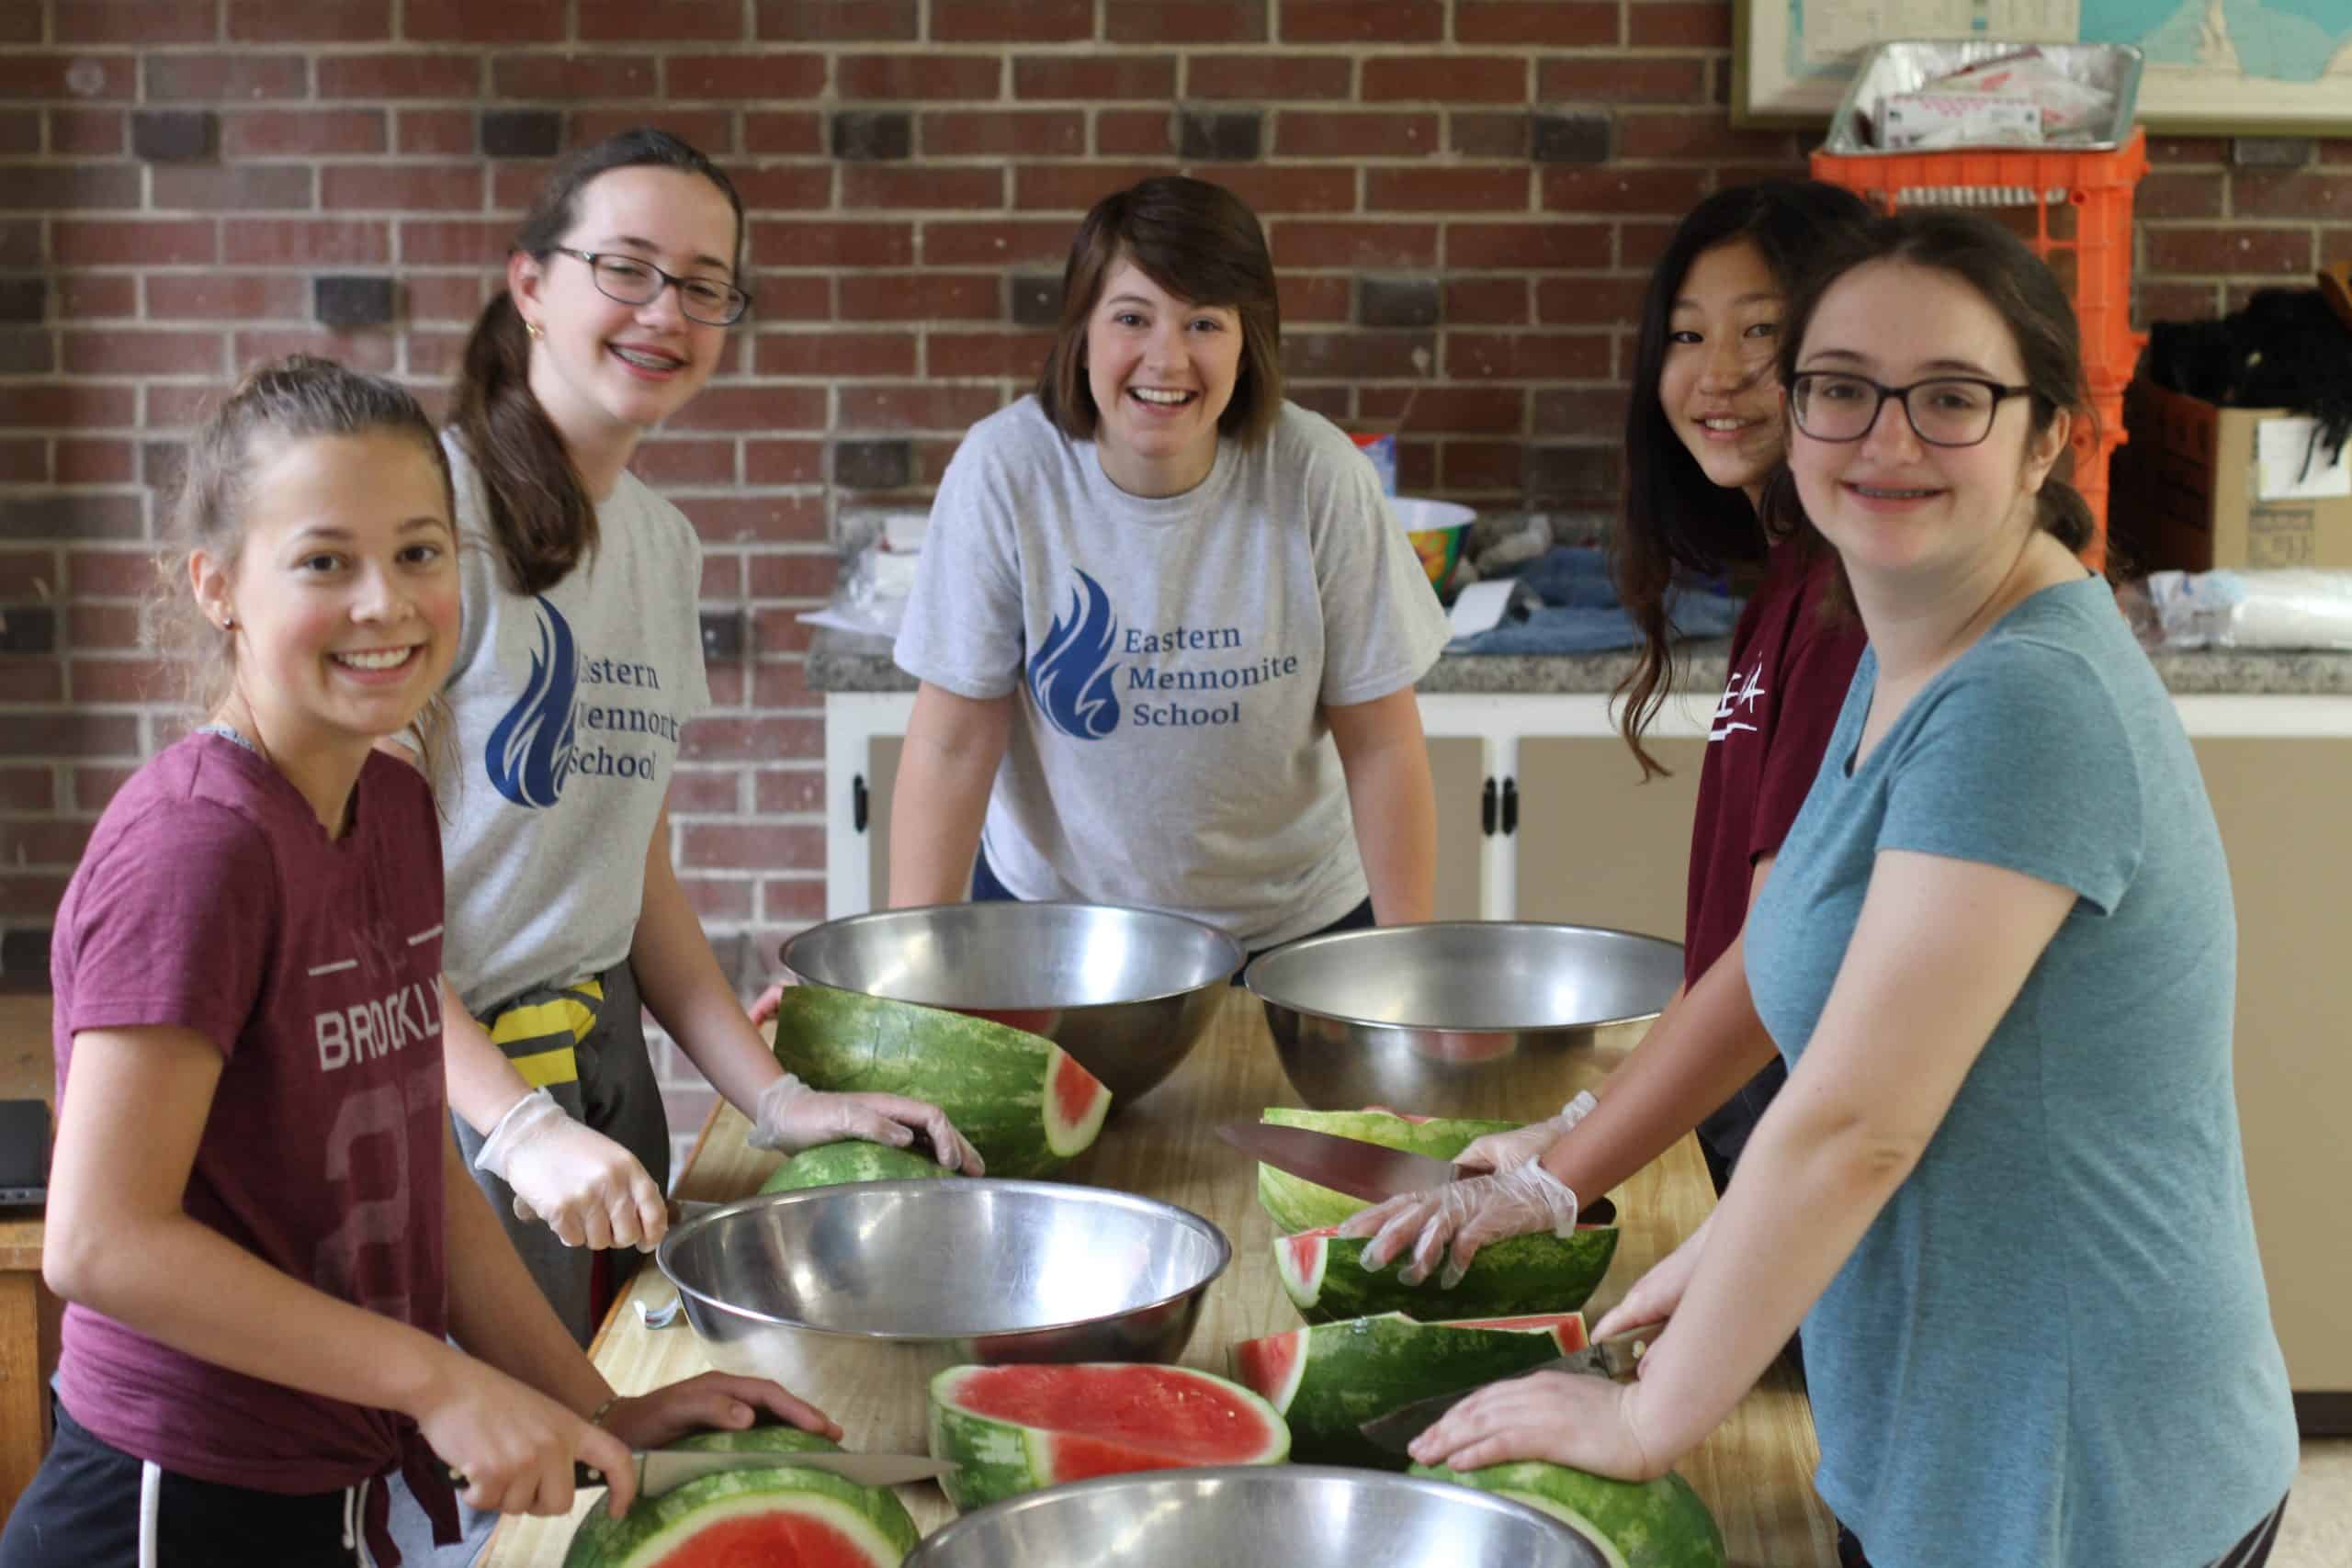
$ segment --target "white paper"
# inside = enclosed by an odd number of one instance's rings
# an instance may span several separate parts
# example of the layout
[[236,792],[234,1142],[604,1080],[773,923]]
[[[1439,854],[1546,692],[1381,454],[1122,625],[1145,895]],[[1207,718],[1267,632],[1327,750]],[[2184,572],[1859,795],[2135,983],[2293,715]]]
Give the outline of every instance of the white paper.
[[1464,588],[1449,612],[1453,638],[1458,639],[1475,636],[1498,624],[1519,582],[1517,579],[1499,579],[1475,582]]
[[2317,445],[2317,420],[2304,415],[2262,419],[2256,425],[2257,496],[2263,501],[2352,497],[2352,441],[2332,455],[2323,442]]

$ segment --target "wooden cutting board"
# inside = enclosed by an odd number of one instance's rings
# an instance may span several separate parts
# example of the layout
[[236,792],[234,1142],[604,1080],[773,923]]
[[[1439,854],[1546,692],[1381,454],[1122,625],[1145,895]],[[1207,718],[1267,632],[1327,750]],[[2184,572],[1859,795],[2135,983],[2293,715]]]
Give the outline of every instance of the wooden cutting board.
[[[1238,989],[1225,998],[1206,1038],[1174,1076],[1132,1105],[1115,1108],[1098,1143],[1066,1171],[1066,1179],[1141,1193],[1191,1209],[1221,1226],[1236,1249],[1232,1267],[1211,1287],[1184,1364],[1223,1373],[1229,1344],[1299,1325],[1272,1264],[1271,1223],[1254,1201],[1254,1164],[1213,1137],[1215,1124],[1297,1100],[1281,1073],[1259,1003]],[[1738,1406],[1730,1420],[1679,1466],[1723,1525],[1732,1562],[1745,1568],[1834,1568],[1835,1526],[1810,1483],[1818,1454],[1804,1397],[1776,1371]],[[807,1368],[790,1385],[843,1425],[848,1448],[922,1452],[925,1441],[924,1367],[910,1351],[894,1357],[860,1349]],[[1689,1136],[1616,1192],[1623,1231],[1611,1275],[1586,1311],[1594,1319],[1706,1216],[1714,1200],[1697,1145]],[[591,1352],[616,1390],[632,1394],[707,1369],[691,1329],[648,1330],[639,1320],[639,1304],[666,1303],[673,1291],[650,1265],[613,1309]],[[676,1189],[679,1198],[723,1201],[751,1194],[780,1161],[777,1156],[747,1148],[743,1118],[723,1104],[707,1124]],[[603,1502],[597,1492],[563,1519],[507,1519],[495,1531],[480,1568],[557,1568],[583,1511]],[[898,1489],[919,1528],[927,1533],[954,1516],[933,1483]],[[1596,1055],[1589,1075],[1597,1083],[1615,1059]]]

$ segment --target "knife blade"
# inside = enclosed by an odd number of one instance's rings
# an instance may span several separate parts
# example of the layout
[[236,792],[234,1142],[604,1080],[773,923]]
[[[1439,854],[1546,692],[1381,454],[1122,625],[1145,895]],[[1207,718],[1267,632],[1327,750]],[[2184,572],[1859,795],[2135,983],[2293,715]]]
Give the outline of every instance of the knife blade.
[[1217,1136],[1244,1152],[1289,1173],[1346,1195],[1375,1202],[1443,1185],[1466,1173],[1448,1161],[1314,1130],[1249,1122],[1230,1122],[1216,1127]]
[[[945,1475],[960,1468],[956,1462],[918,1455],[820,1451],[782,1452],[673,1450],[632,1450],[639,1495],[658,1496],[689,1482],[713,1474],[754,1469],[804,1468],[820,1470],[864,1485],[892,1485]],[[575,1461],[572,1479],[577,1489],[606,1486],[605,1474],[591,1465]],[[447,1472],[452,1483],[461,1491],[469,1483],[465,1474],[452,1466]]]
[[[1544,1371],[1564,1371],[1614,1380],[1632,1374],[1638,1359],[1664,1326],[1655,1325],[1595,1342],[1557,1359],[1492,1382],[1505,1382]],[[1411,1441],[1463,1400],[1491,1383],[1481,1384],[1417,1400],[1359,1425],[1359,1432],[1386,1452],[1406,1453]]]

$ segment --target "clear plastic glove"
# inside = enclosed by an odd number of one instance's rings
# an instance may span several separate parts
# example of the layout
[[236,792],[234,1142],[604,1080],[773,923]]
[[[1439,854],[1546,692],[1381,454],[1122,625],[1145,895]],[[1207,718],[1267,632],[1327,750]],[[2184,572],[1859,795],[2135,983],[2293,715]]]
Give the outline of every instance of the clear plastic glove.
[[1421,1283],[1444,1258],[1442,1287],[1457,1285],[1480,1247],[1509,1236],[1547,1231],[1563,1237],[1573,1234],[1578,1211],[1577,1195],[1536,1161],[1531,1161],[1498,1173],[1458,1179],[1442,1188],[1399,1197],[1350,1217],[1339,1229],[1341,1236],[1373,1236],[1361,1259],[1367,1271],[1382,1269],[1410,1244],[1410,1257],[1397,1278],[1408,1286]]
[[650,1252],[667,1229],[664,1196],[637,1158],[619,1144],[571,1118],[544,1088],[516,1101],[494,1126],[474,1162],[477,1168],[503,1179],[515,1192],[514,1210],[519,1220],[543,1219],[566,1245],[601,1249],[629,1246]]
[[901,1149],[912,1144],[917,1129],[929,1138],[933,1157],[944,1168],[975,1177],[984,1174],[982,1158],[938,1107],[908,1097],[881,1093],[829,1093],[812,1089],[792,1074],[786,1074],[761,1090],[754,1111],[751,1146],[793,1153],[829,1143],[855,1138]]
[[1540,1157],[1557,1139],[1597,1106],[1597,1100],[1589,1091],[1581,1091],[1555,1116],[1512,1131],[1488,1134],[1476,1139],[1454,1157],[1453,1163],[1465,1168],[1482,1172],[1507,1170]]

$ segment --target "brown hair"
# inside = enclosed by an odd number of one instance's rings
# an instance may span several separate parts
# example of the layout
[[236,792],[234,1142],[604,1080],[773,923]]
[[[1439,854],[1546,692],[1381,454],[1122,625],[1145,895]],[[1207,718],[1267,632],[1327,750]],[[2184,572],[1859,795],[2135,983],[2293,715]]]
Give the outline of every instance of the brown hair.
[[[1798,295],[1783,325],[1778,366],[1783,386],[1796,374],[1804,337],[1826,293],[1844,276],[1871,262],[1892,261],[1948,273],[1968,286],[2000,317],[2020,355],[2033,433],[2046,432],[2062,411],[2079,422],[2096,421],[2086,393],[2077,317],[2063,285],[2023,241],[1996,221],[1968,213],[1927,209],[1881,217],[1839,238]],[[2037,494],[2037,525],[2078,555],[2096,537],[2098,524],[2084,498],[2063,475],[2071,474],[2072,443]],[[1785,464],[1767,484],[1761,508],[1768,525],[1810,529],[1792,475]]]
[[[233,573],[243,548],[248,479],[262,443],[377,434],[413,440],[432,461],[455,532],[449,465],[429,417],[410,393],[388,380],[354,371],[332,360],[297,355],[254,367],[198,429],[188,443],[183,481],[169,520],[166,547],[157,556],[158,589],[147,616],[150,642],[184,672],[187,700],[197,714],[215,713],[236,687],[235,634],[209,619],[189,591],[191,558],[199,549]],[[450,714],[437,693],[415,720],[414,730],[429,779],[434,759],[447,743]]]
[[1702,255],[1727,244],[1748,243],[1761,255],[1784,297],[1795,293],[1812,259],[1831,234],[1860,225],[1871,216],[1866,203],[1849,191],[1815,181],[1772,180],[1721,190],[1700,203],[1681,220],[1651,274],[1637,328],[1626,421],[1624,513],[1610,555],[1619,599],[1644,638],[1637,662],[1615,691],[1620,732],[1642,769],[1643,779],[1669,773],[1644,746],[1643,736],[1670,694],[1673,669],[1668,594],[1679,576],[1714,576],[1734,561],[1760,559],[1768,546],[1767,535],[1744,492],[1716,486],[1700,468],[1659,403],[1675,306],[1690,269]]
[[[596,546],[597,515],[560,434],[529,387],[530,343],[510,292],[503,288],[483,310],[465,345],[451,421],[481,477],[488,533],[509,586],[518,593],[537,593],[560,581]],[[639,127],[574,151],[557,164],[517,232],[512,250],[544,261],[578,220],[578,195],[596,176],[614,169],[639,165],[673,168],[706,177],[726,196],[737,220],[736,274],[741,276],[745,209],[729,178],[701,152],[668,131]]]
[[1236,309],[1241,321],[1242,355],[1232,398],[1219,420],[1219,432],[1250,446],[1271,431],[1283,402],[1279,305],[1272,260],[1261,225],[1246,203],[1225,186],[1184,176],[1158,176],[1102,199],[1087,214],[1073,239],[1063,276],[1060,323],[1035,391],[1047,417],[1071,440],[1092,439],[1101,416],[1089,384],[1086,358],[1087,326],[1109,274],[1125,256],[1166,291],[1198,305]]

